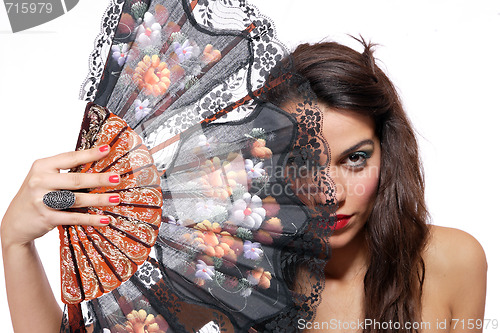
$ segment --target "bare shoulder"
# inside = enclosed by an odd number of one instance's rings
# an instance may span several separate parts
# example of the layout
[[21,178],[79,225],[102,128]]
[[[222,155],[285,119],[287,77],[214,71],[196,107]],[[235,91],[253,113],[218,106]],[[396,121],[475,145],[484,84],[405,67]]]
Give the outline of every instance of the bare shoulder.
[[425,253],[424,254],[424,259],[429,266],[438,265],[448,270],[462,270],[469,271],[474,268],[482,270],[486,270],[487,266],[485,253],[480,243],[471,235],[464,231],[458,229],[431,225],[429,225],[430,235]]
[[439,290],[440,295],[445,299],[454,318],[480,318],[484,310],[484,304],[486,292],[486,281],[487,263],[485,253],[480,243],[471,235],[464,231],[452,228],[435,226],[429,226],[430,234],[426,249],[423,254],[426,270],[426,283]]

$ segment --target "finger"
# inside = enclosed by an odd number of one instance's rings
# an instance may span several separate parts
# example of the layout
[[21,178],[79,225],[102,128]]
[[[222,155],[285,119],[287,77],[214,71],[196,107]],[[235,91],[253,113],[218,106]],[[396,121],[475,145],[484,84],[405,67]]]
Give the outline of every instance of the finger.
[[120,204],[120,196],[117,194],[95,194],[75,193],[76,198],[75,203],[71,208],[90,207],[95,206],[93,207],[114,206]]
[[113,173],[94,173],[96,174],[88,173],[60,173],[55,174],[46,174],[43,179],[44,184],[48,189],[55,190],[59,190],[63,189],[70,190],[84,189],[100,187],[114,186],[120,183],[120,175]]
[[52,228],[59,225],[78,225],[93,226],[95,227],[108,225],[110,221],[109,217],[102,215],[71,212],[59,211],[55,211],[50,214],[49,218],[50,224]]
[[78,151],[67,152],[47,158],[38,161],[40,164],[47,168],[57,172],[62,169],[70,169],[78,166],[84,164],[92,162],[99,160],[104,157],[109,153],[109,145],[102,145],[94,148]]

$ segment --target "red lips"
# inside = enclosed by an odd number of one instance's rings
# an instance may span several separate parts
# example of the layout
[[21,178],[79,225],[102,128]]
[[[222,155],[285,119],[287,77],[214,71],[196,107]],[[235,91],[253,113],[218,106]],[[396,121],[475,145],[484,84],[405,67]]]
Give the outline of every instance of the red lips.
[[336,222],[331,228],[334,230],[339,230],[345,227],[348,223],[352,215],[346,215],[338,214],[333,217],[336,217]]

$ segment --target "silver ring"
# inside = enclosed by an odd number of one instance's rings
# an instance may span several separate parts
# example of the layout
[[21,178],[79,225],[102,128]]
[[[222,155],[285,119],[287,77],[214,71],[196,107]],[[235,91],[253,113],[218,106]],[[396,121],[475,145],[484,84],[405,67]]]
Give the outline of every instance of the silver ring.
[[76,200],[75,194],[73,192],[66,190],[60,190],[56,191],[52,191],[47,193],[43,196],[43,202],[47,207],[58,210],[62,210],[70,208],[73,206]]

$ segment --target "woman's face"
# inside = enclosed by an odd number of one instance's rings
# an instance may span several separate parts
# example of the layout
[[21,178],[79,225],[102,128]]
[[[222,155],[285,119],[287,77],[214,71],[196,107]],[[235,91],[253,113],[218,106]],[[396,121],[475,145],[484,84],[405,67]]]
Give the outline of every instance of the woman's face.
[[374,205],[379,181],[381,158],[381,151],[380,142],[375,133],[375,124],[371,117],[348,111],[333,109],[322,105],[323,117],[323,135],[328,143],[330,150],[330,157],[329,174],[335,184],[336,191],[335,196],[338,207],[336,211],[337,221],[334,233],[329,241],[332,248],[340,248],[348,244],[359,234],[370,215]]

